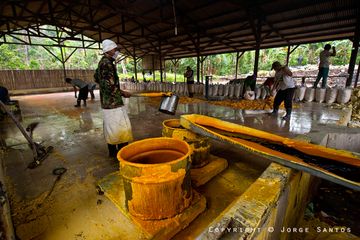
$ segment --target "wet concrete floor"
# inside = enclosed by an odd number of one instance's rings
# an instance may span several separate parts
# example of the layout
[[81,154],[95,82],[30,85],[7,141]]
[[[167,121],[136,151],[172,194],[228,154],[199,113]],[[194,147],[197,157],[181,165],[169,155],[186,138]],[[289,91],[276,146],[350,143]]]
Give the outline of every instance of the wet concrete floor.
[[[49,94],[12,97],[20,102],[23,126],[36,121],[41,122],[34,132],[34,140],[47,146],[52,145],[56,149],[43,163],[34,170],[27,169],[28,163],[32,161],[32,153],[20,132],[9,119],[2,121],[0,130],[1,158],[6,171],[8,191],[11,201],[13,220],[17,235],[21,239],[143,239],[140,229],[130,223],[105,196],[96,194],[96,181],[110,173],[118,170],[118,163],[107,157],[107,150],[102,131],[102,115],[97,92],[95,101],[88,101],[88,107],[74,108],[75,100],[73,92]],[[340,119],[341,111],[327,108],[320,104],[312,103],[301,104],[299,108],[294,110],[291,120],[287,122],[252,111],[247,111],[212,105],[206,102],[191,104],[180,104],[175,117],[158,112],[160,98],[134,97],[126,100],[135,140],[161,136],[162,123],[165,119],[176,118],[182,114],[193,113],[203,114],[244,125],[291,137],[308,133],[316,124],[334,124]],[[191,239],[195,236],[237,197],[241,195],[246,189],[268,166],[269,161],[240,151],[228,145],[213,141],[212,154],[226,158],[229,162],[229,168],[197,190],[207,198],[207,210],[203,213],[188,227],[174,237],[174,239]],[[64,167],[68,170],[56,184],[52,193],[49,192],[57,178],[51,172],[58,167]]]

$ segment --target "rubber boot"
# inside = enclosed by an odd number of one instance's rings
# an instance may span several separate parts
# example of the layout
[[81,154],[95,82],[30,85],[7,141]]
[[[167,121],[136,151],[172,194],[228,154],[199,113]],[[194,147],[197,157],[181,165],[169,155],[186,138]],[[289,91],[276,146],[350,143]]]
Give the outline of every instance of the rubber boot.
[[274,108],[272,112],[268,114],[271,116],[277,116],[278,114],[278,109],[276,109]]
[[117,145],[117,150],[120,151],[124,146],[128,145],[128,142],[124,142],[126,143],[117,144],[116,147]]
[[117,152],[116,145],[108,144],[109,156],[109,157],[116,158]]
[[286,115],[281,119],[288,121],[286,120],[290,120],[292,109],[291,108],[287,108],[286,111]]
[[76,107],[80,107],[81,100],[77,100],[77,104],[73,106]]
[[86,108],[87,105],[86,100],[82,100],[84,101],[84,104],[83,104]]

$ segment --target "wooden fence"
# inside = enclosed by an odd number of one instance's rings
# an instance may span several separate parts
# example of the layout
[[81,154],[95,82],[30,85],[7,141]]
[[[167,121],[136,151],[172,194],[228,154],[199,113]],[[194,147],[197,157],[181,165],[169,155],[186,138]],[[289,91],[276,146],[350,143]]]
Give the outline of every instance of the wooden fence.
[[[0,86],[3,86],[10,90],[40,89],[45,88],[58,88],[69,87],[70,85],[65,82],[64,79],[63,70],[0,70]],[[78,78],[83,80],[87,82],[92,82],[95,80],[93,78],[94,70],[66,70],[67,77],[74,78]]]

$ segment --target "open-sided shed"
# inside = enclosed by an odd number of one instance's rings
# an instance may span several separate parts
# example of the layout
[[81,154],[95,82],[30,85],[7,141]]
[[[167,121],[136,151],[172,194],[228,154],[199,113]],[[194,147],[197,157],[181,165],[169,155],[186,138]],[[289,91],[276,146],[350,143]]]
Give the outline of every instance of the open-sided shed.
[[[53,25],[68,33],[67,39],[59,40],[57,45],[61,46],[64,40],[75,39],[78,34],[82,34],[98,42],[109,37],[119,43],[124,54],[129,55],[136,59],[146,55],[156,55],[163,59],[172,59],[197,56],[199,65],[200,56],[222,53],[256,50],[256,59],[254,69],[256,75],[259,49],[284,46],[288,46],[288,56],[291,51],[291,47],[299,44],[341,39],[350,39],[355,43],[349,67],[349,78],[348,85],[351,83],[359,41],[359,0],[281,0],[271,1],[267,0],[245,1],[228,0],[224,1],[204,0],[195,1],[183,0],[124,0],[120,1],[80,0],[73,1],[67,0],[60,1],[56,0],[41,1],[37,0],[23,1],[15,1],[3,0],[0,5],[1,18],[0,23],[0,43],[7,42],[3,34],[10,33],[16,29],[24,29],[27,35],[42,35],[36,31],[37,26],[46,24]],[[35,30],[30,32],[29,27]]]

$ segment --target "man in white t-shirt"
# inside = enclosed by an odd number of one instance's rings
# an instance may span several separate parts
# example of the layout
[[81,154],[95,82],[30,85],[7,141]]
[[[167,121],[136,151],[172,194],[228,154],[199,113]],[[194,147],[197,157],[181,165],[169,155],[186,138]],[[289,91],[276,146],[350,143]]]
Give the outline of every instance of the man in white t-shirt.
[[332,48],[332,52],[330,52],[331,46],[330,44],[326,44],[323,51],[320,52],[320,56],[319,71],[315,82],[313,87],[316,88],[316,87],[322,77],[322,88],[326,88],[327,77],[328,77],[330,61],[329,60],[330,56],[336,56],[336,51],[334,45]]
[[278,110],[282,102],[284,102],[285,107],[286,111],[286,115],[281,119],[285,120],[289,120],[291,115],[292,109],[292,101],[295,90],[295,82],[292,77],[292,73],[290,69],[286,66],[283,66],[277,61],[272,64],[272,69],[270,70],[275,70],[275,74],[274,78],[275,80],[273,85],[271,91],[276,90],[278,90],[275,97],[273,105],[273,111],[270,115],[277,116]]

